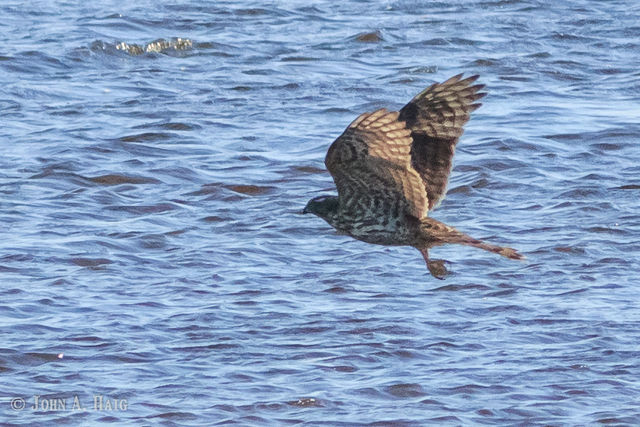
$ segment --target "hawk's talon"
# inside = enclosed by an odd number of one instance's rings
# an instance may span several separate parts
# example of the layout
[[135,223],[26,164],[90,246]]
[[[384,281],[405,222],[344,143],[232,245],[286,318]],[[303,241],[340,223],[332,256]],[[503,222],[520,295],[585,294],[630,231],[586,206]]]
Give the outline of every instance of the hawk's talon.
[[428,269],[432,276],[438,279],[443,280],[449,275],[452,273],[447,269],[445,265],[449,261],[439,259],[437,260],[432,260],[430,259],[427,263]]

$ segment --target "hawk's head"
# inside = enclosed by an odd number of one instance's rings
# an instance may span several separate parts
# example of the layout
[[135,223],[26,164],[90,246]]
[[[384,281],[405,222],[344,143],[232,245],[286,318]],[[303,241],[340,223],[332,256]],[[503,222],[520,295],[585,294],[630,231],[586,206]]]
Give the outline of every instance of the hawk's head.
[[303,211],[302,214],[310,213],[314,214],[322,218],[326,221],[331,223],[330,219],[337,214],[338,206],[338,196],[319,196],[309,201]]

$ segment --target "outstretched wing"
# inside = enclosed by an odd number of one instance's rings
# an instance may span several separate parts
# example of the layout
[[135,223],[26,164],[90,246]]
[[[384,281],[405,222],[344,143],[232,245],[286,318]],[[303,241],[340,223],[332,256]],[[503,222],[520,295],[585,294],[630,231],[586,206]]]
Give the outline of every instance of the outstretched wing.
[[480,107],[481,103],[473,103],[487,94],[478,92],[484,85],[471,85],[478,79],[477,74],[463,80],[459,74],[442,83],[435,83],[417,95],[405,106],[401,109],[398,120],[406,122],[406,127],[410,129],[413,142],[411,153],[411,162],[413,167],[422,178],[427,194],[429,211],[438,205],[445,193],[450,172],[456,144],[463,132],[463,127],[470,118],[470,113]]
[[411,165],[411,131],[407,129],[404,122],[398,120],[399,112],[389,112],[384,108],[371,113],[364,113],[349,125],[342,135],[335,140],[328,150],[325,163],[335,182],[338,190],[341,209],[351,213],[364,215],[368,212],[375,213],[380,211],[383,207],[387,207],[389,215],[402,213],[421,218],[427,213],[427,200],[424,185],[420,177]]

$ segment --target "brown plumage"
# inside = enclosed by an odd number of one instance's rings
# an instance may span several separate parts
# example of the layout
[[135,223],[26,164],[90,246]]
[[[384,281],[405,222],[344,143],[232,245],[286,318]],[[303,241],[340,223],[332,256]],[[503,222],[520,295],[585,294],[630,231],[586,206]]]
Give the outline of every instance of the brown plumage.
[[482,104],[474,102],[486,95],[480,91],[485,85],[473,84],[479,76],[462,79],[459,74],[442,83],[435,83],[417,95],[397,113],[382,109],[360,115],[329,148],[324,164],[333,177],[339,196],[322,196],[309,201],[304,211],[318,215],[339,231],[365,242],[384,245],[415,246],[422,254],[432,275],[442,279],[446,273],[443,260],[429,260],[428,249],[434,246],[450,243],[469,245],[493,252],[512,259],[525,259],[515,250],[482,242],[427,216],[428,212],[438,205],[445,193],[456,145],[472,112]]

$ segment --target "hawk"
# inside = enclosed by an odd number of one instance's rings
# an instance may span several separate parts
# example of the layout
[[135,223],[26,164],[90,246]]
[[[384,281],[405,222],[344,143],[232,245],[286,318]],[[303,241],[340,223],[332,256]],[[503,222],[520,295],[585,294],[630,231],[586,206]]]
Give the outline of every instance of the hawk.
[[330,146],[325,159],[325,164],[337,187],[338,196],[320,196],[309,201],[302,212],[316,214],[341,233],[368,243],[393,246],[413,246],[421,252],[430,273],[441,280],[448,273],[443,260],[429,259],[429,248],[445,244],[461,244],[475,247],[517,260],[525,259],[515,249],[493,245],[471,237],[427,215],[444,197],[451,168],[455,147],[472,112],[482,105],[475,102],[487,94],[480,92],[484,85],[474,83],[479,76],[464,78],[459,74],[441,83],[433,84],[421,92],[399,111],[378,110],[360,114]]

